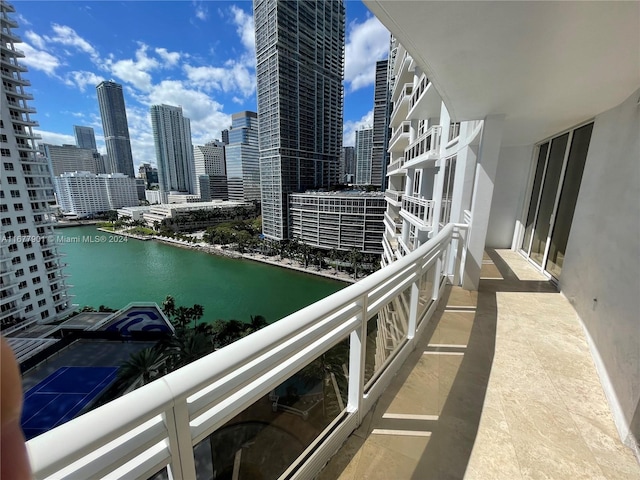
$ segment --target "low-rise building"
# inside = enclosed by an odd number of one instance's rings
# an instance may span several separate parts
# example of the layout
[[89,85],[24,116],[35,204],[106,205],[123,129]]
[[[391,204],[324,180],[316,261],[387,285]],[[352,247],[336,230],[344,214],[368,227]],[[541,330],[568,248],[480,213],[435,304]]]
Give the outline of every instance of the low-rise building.
[[[235,219],[239,216],[244,218],[259,214],[252,204],[244,202],[220,201],[151,205],[149,211],[143,214],[144,221],[151,227],[166,220],[165,225],[177,232],[203,230],[210,226],[216,225],[223,222]],[[244,210],[234,210],[238,208],[244,208]]]
[[386,204],[384,194],[377,192],[343,191],[341,192],[312,192],[290,195],[290,210],[292,234],[294,238],[319,248],[349,250],[353,248],[365,253],[382,253],[382,239],[384,231],[384,215]]

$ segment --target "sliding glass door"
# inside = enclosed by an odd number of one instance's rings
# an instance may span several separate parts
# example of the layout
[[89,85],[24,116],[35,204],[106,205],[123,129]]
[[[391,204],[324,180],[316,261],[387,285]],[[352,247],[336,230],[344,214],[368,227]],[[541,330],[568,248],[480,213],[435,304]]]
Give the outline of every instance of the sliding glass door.
[[587,154],[593,123],[590,123],[574,130],[567,132],[539,145],[536,170],[521,248],[533,262],[556,278],[560,275]]

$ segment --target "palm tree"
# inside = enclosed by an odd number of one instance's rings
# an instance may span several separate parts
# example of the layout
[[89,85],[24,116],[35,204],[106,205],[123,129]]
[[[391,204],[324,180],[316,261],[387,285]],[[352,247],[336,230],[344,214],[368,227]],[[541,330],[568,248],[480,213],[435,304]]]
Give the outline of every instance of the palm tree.
[[267,320],[263,316],[259,315],[253,316],[252,314],[250,317],[250,328],[252,332],[258,331],[259,330],[267,326],[268,324]]
[[161,373],[164,364],[167,358],[160,350],[153,348],[147,348],[131,354],[129,359],[121,366],[118,372],[118,380],[122,383],[135,387],[147,384]]
[[171,369],[176,369],[186,365],[204,356],[213,351],[213,344],[208,336],[196,330],[186,330],[170,339],[167,351],[170,357]]
[[167,295],[165,299],[162,304],[161,308],[164,314],[171,320],[172,318],[175,314],[175,300],[172,295]]
[[362,260],[362,254],[358,249],[354,248],[350,250],[349,255],[349,260],[354,271],[354,279],[357,279],[358,269],[360,267]]
[[[344,405],[346,401],[347,385],[347,380],[343,366],[347,361],[348,357],[348,347],[344,342],[337,345],[318,357],[300,371],[298,374],[307,387],[311,387],[322,382],[323,404],[323,413],[326,419],[328,414],[333,418],[341,410],[340,405]],[[337,392],[332,380],[335,379],[337,386]]]

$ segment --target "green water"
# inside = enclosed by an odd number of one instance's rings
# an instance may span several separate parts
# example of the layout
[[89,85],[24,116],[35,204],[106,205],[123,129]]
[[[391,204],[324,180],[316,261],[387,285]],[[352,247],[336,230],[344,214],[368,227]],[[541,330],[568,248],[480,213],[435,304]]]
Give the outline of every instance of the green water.
[[[177,305],[190,306],[197,303],[204,306],[203,320],[230,319],[248,321],[250,315],[261,314],[271,323],[345,287],[344,283],[247,260],[230,259],[150,241],[130,239],[126,242],[110,243],[108,239],[119,238],[98,231],[93,227],[72,227],[56,230],[56,234],[67,241],[60,243],[60,250],[67,255],[62,260],[69,266],[63,271],[71,276],[67,283],[72,285],[73,303],[97,307],[103,305],[118,309],[133,301],[162,302],[166,295],[174,296]],[[104,236],[107,241],[97,242],[82,241],[83,237]]]

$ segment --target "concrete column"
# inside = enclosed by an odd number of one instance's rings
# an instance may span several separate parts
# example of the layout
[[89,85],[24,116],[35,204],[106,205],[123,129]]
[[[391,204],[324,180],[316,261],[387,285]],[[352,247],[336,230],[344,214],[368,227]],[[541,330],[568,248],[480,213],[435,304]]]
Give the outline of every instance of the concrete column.
[[504,115],[493,115],[485,117],[483,130],[479,148],[472,202],[472,217],[469,234],[468,245],[463,278],[463,288],[470,290],[477,290],[479,283],[484,249],[488,226],[497,167],[502,138],[504,119]]

